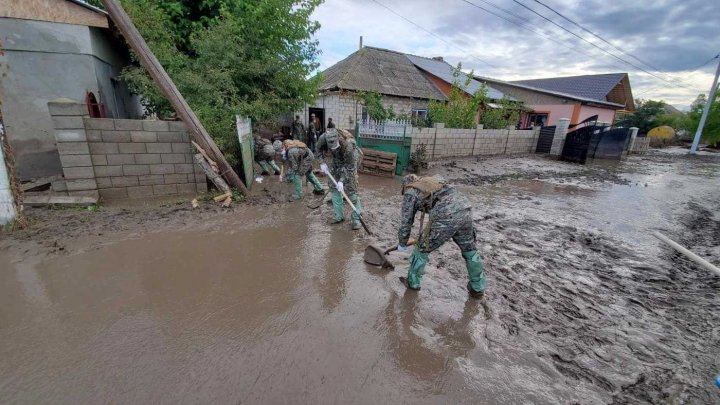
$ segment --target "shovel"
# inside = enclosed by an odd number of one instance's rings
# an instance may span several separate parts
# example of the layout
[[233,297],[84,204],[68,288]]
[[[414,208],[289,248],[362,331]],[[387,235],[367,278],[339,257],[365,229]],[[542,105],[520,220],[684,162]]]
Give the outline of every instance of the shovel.
[[[387,260],[386,255],[393,251],[397,250],[398,246],[397,245],[391,248],[384,250],[370,244],[365,250],[364,257],[364,261],[369,264],[380,267],[384,269],[389,269],[394,270],[394,266],[391,262]],[[424,218],[425,212],[423,211],[421,215],[419,233],[419,237],[422,237],[423,233]],[[412,246],[418,243],[416,240],[409,240],[407,246]]]
[[[343,190],[341,193],[344,198],[356,214],[357,214],[362,226],[368,235],[372,236],[371,232],[365,223],[359,211],[358,210]],[[337,182],[329,171],[325,173],[329,178],[337,189]]]
[[[384,269],[389,269],[394,270],[394,266],[391,262],[387,260],[386,255],[393,251],[397,250],[397,246],[384,250],[373,245],[369,245],[365,250],[364,257],[365,262],[371,265],[378,266]],[[412,246],[418,242],[414,240],[410,240],[406,246]]]

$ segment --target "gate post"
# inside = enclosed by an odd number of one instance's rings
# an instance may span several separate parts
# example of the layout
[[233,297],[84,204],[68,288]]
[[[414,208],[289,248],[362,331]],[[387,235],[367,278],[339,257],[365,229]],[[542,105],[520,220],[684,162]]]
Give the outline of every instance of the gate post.
[[570,120],[566,118],[560,118],[556,124],[556,128],[554,137],[550,152],[550,155],[559,157],[562,153],[569,126]]
[[630,130],[630,140],[627,152],[628,155],[633,153],[635,143],[639,129],[638,127],[631,127]]

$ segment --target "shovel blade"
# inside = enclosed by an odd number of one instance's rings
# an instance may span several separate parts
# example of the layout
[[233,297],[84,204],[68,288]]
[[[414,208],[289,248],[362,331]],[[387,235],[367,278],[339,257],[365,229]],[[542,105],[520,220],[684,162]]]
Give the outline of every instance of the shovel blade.
[[365,262],[371,265],[378,266],[384,268],[388,268],[393,269],[394,267],[386,258],[384,254],[384,250],[379,248],[375,246],[370,245],[365,249],[364,258]]

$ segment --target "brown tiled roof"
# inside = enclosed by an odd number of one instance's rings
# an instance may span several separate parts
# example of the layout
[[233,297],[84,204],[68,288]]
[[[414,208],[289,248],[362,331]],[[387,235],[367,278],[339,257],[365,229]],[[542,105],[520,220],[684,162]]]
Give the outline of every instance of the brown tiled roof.
[[322,74],[323,80],[320,86],[320,90],[376,91],[381,94],[432,100],[447,100],[446,96],[427,78],[418,69],[403,53],[372,47],[364,47],[326,70]]

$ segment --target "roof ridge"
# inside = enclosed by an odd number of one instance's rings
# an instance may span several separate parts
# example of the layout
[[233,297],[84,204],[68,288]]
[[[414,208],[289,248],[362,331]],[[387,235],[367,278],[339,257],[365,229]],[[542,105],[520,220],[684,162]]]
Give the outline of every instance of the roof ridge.
[[604,100],[599,100],[575,95],[558,91],[544,89],[524,84],[519,83],[512,81],[506,81],[487,77],[479,76],[473,76],[480,81],[486,81],[495,82],[501,84],[523,88],[530,90],[553,95],[564,97],[576,100],[590,102],[598,103],[608,105],[624,107],[623,105],[616,103],[611,102]]
[[508,81],[509,83],[526,81],[543,80],[548,80],[565,79],[585,77],[609,76],[614,75],[624,75],[622,76],[629,74],[626,72],[617,72],[613,73],[609,73],[589,74],[582,75],[564,76],[559,76],[542,78],[538,78],[524,79]]

